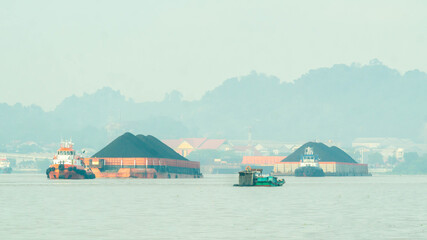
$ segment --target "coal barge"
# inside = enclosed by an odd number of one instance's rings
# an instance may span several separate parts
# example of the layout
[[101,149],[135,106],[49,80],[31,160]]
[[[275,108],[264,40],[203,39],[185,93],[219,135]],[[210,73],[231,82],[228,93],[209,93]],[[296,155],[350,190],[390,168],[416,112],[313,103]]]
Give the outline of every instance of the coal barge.
[[[306,155],[315,155],[313,154],[306,154],[306,150],[309,146],[315,154],[317,164],[314,164],[314,167],[320,167],[326,176],[371,176],[368,170],[368,164],[360,164],[357,162],[350,156],[341,149],[335,146],[330,147],[320,142],[307,142],[288,156],[278,163],[274,164],[274,175],[283,176],[301,175],[305,175],[303,169],[296,171],[301,165],[302,160],[301,156]],[[313,175],[312,172],[320,172],[319,168],[316,170],[306,167],[306,175]]]
[[137,135],[127,132],[114,140],[109,144],[91,157],[84,160],[85,165],[89,166],[97,178],[198,178],[202,177],[200,170],[200,162],[190,161],[179,154],[156,138],[150,135]]

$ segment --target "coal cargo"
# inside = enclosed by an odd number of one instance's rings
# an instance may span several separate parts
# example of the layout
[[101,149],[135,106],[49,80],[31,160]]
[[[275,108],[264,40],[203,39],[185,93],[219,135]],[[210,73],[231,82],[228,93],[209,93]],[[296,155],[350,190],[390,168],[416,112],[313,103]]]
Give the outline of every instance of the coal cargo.
[[127,132],[114,140],[109,144],[91,157],[96,158],[107,158],[105,157],[114,158],[155,158],[159,156],[158,152],[148,144],[147,144],[142,141],[137,137],[131,133]]
[[158,139],[153,136],[149,135],[145,136],[140,134],[135,137],[137,137],[142,141],[153,148],[157,150],[158,154],[159,154],[158,157],[162,158],[166,158],[184,160],[188,160],[182,156]]
[[322,143],[314,142],[307,142],[280,162],[300,162],[301,157],[304,153],[304,150],[308,147],[312,148],[315,153],[319,156],[319,162],[331,162],[354,163],[358,163],[354,159],[342,150],[334,146],[330,147]]
[[202,176],[200,172],[200,162],[190,161],[179,154],[156,138],[150,135],[147,136],[141,135],[136,136],[131,133],[127,132],[114,140],[90,158],[85,158],[85,163],[91,167],[97,178],[130,178],[199,178]]

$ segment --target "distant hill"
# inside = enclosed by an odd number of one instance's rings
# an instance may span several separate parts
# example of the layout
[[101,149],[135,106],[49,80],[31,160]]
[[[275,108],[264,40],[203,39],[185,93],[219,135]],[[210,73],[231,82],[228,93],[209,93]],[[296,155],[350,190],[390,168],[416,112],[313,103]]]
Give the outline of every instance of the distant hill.
[[219,86],[205,94],[199,101],[183,101],[180,93],[175,91],[166,95],[163,101],[138,103],[109,88],[103,88],[93,94],[67,97],[54,111],[46,112],[36,106],[29,106],[0,104],[0,149],[17,142],[32,141],[43,143],[57,142],[62,138],[72,137],[75,142],[82,146],[99,149],[125,131],[142,132],[162,138],[203,137],[237,139],[245,139],[250,127],[254,139],[262,139],[286,141],[299,141],[319,139],[348,142],[357,137],[387,137],[408,138],[418,142],[427,140],[427,93],[427,74],[416,70],[410,71],[403,74],[382,64],[378,61],[374,61],[367,65],[335,65],[331,67],[311,70],[292,83],[282,82],[276,77],[253,72],[246,76],[226,80]]

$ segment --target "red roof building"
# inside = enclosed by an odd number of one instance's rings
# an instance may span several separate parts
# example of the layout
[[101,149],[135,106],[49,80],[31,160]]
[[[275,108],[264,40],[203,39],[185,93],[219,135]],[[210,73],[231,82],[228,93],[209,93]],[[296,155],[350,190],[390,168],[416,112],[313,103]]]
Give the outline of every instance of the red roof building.
[[[224,139],[208,139],[197,149],[219,149],[222,145],[226,143],[226,140]],[[226,150],[230,150],[228,149],[223,149]]]
[[243,165],[256,165],[273,166],[286,158],[286,156],[244,156],[242,162]]

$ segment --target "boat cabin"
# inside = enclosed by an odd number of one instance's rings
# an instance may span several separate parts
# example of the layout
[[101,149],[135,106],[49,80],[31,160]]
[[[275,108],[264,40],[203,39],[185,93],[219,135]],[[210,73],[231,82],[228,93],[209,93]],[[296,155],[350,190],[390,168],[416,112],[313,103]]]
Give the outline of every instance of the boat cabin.
[[84,166],[84,164],[82,160],[79,156],[77,156],[75,151],[73,148],[73,143],[70,141],[64,141],[60,143],[62,144],[61,145],[53,159],[53,164],[66,164]]
[[6,168],[10,167],[10,163],[7,159],[6,157],[0,157],[0,168]]
[[319,159],[318,155],[315,155],[313,151],[313,148],[309,147],[306,147],[304,151],[304,156],[303,154],[300,160],[300,167],[319,167]]

